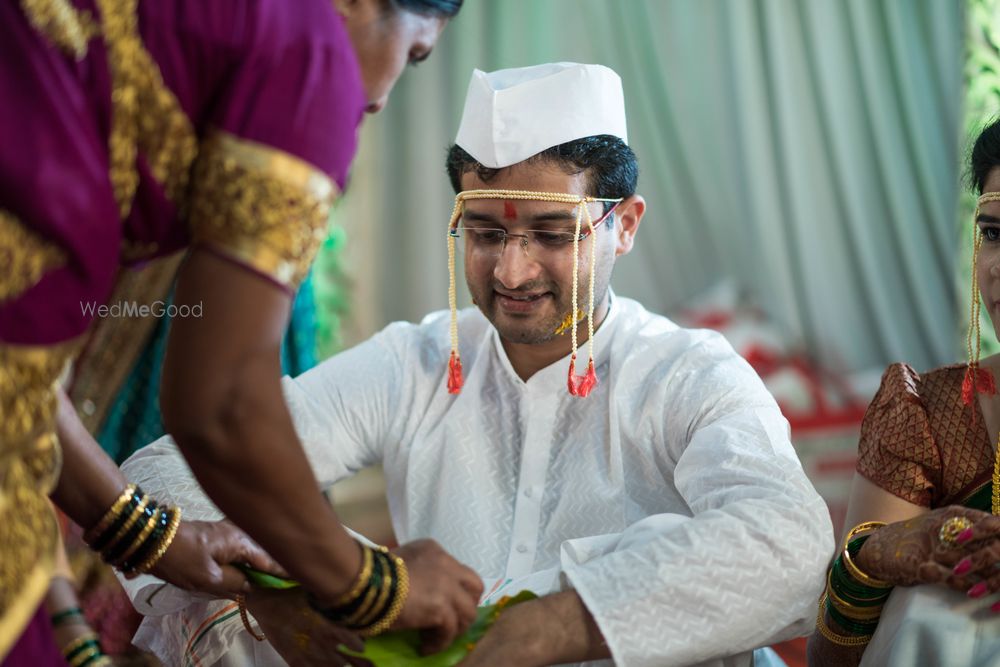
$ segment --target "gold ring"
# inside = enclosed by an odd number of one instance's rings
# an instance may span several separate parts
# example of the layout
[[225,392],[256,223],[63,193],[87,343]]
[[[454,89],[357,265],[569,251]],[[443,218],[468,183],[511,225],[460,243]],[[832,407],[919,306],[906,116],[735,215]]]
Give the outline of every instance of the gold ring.
[[969,519],[965,517],[953,517],[948,519],[940,526],[939,537],[940,542],[948,548],[953,548],[959,545],[957,539],[961,533],[973,526],[973,522]]

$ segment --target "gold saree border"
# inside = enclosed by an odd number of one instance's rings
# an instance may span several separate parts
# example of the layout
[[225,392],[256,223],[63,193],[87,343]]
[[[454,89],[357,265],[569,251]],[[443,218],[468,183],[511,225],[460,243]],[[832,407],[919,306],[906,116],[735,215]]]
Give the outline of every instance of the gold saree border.
[[159,67],[144,45],[138,30],[137,0],[96,0],[101,13],[112,83],[112,124],[109,139],[110,170],[109,175],[122,221],[128,217],[139,182],[139,175],[136,160],[140,152],[146,159],[154,178],[163,185],[167,198],[182,208],[189,180],[190,170],[198,151],[198,141],[192,125],[176,97],[164,82]]
[[20,635],[48,587],[54,565],[54,553],[58,540],[58,526],[48,495],[58,478],[62,455],[54,432],[59,378],[79,348],[81,337],[48,347],[0,344],[0,656],[6,654]]
[[6,265],[0,279],[0,303],[16,298],[38,283],[48,271],[66,264],[66,255],[58,246],[45,240],[31,230],[10,212],[0,209],[0,265]]
[[286,288],[294,289],[304,278],[320,245],[326,237],[330,206],[338,194],[337,186],[328,176],[307,162],[278,149],[238,137],[221,130],[214,130],[203,143],[195,166],[190,216],[193,242],[205,245],[270,278]]
[[[109,411],[147,343],[159,319],[151,314],[145,317],[96,318],[90,328],[85,347],[74,365],[72,381],[68,393],[84,426],[94,435],[100,430]],[[122,267],[119,271],[112,294],[107,303],[132,303],[150,305],[157,301],[166,299],[186,251],[179,251],[171,255],[153,260],[141,268]]]
[[[34,566],[26,576],[20,579],[21,589],[16,597],[5,608],[3,600],[0,600],[0,661],[7,654],[21,635],[42,601],[50,585],[55,565],[54,551],[49,549],[48,553],[43,552],[34,561]],[[51,525],[53,550],[58,539],[58,524],[50,504]],[[0,570],[0,585],[6,586],[10,583]],[[3,538],[3,528],[0,528],[0,538]],[[5,513],[0,510],[0,518]]]
[[21,7],[30,24],[52,44],[78,61],[86,56],[88,43],[99,31],[90,12],[77,10],[68,0],[20,0]]

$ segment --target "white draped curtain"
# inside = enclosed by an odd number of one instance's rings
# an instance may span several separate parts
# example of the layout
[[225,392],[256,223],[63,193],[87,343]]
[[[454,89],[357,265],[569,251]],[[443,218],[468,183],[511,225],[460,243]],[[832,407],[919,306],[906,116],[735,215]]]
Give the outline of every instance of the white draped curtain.
[[447,305],[445,228],[454,198],[444,171],[444,155],[457,129],[471,69],[489,70],[563,60],[606,64],[623,78],[631,144],[640,161],[639,191],[650,205],[633,253],[618,262],[613,283],[618,293],[639,299],[651,310],[668,314],[725,278],[733,281],[794,341],[832,367],[858,371],[903,359],[922,369],[961,358],[961,317],[954,275],[959,257],[956,212],[962,154],[963,3],[958,0],[467,0],[428,61],[403,76],[383,113],[367,120],[349,191],[334,216],[348,231],[347,266],[353,279],[348,341],[368,335],[391,320],[416,318]]

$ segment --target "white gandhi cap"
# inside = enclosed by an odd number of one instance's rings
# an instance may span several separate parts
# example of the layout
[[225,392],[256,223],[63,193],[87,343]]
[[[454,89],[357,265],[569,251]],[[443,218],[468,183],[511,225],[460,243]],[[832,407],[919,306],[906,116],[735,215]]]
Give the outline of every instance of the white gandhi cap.
[[474,70],[469,86],[456,144],[487,168],[503,168],[520,162],[548,148],[577,139],[604,134],[616,136],[628,143],[621,77],[605,66],[562,62],[487,72]]

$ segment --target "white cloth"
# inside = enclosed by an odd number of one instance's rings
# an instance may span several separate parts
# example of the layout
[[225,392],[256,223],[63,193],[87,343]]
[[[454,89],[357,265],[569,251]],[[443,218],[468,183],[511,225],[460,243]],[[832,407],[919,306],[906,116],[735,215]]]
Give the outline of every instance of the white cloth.
[[865,650],[860,667],[910,667],[914,665],[933,665],[937,667],[1000,667],[1000,616],[988,608],[999,600],[996,594],[973,600],[963,593],[940,586],[923,585],[912,587],[895,587],[885,605],[875,633]]
[[[577,590],[606,638],[616,664],[629,667],[673,665],[749,665],[753,648],[809,632],[834,544],[828,510],[804,474],[791,445],[786,421],[752,369],[714,332],[682,329],[625,298],[616,298],[595,338],[598,385],[587,399],[571,397],[566,390],[567,358],[542,370],[524,382],[514,373],[496,332],[476,309],[461,311],[459,323],[466,383],[458,396],[447,393],[448,313],[433,313],[419,325],[395,323],[366,342],[283,384],[297,430],[320,482],[325,486],[377,462],[384,466],[393,526],[400,542],[431,536],[484,577],[488,600],[529,583],[539,594],[569,586]],[[166,437],[135,454],[123,467],[126,475],[155,497],[182,504],[191,519],[220,516],[198,487],[171,442]],[[160,655],[181,622],[147,619],[143,626],[161,624],[158,639],[151,627],[137,638]],[[125,584],[141,605],[149,582],[137,580]],[[174,601],[160,609],[155,601],[139,609],[147,613],[176,612]]]

